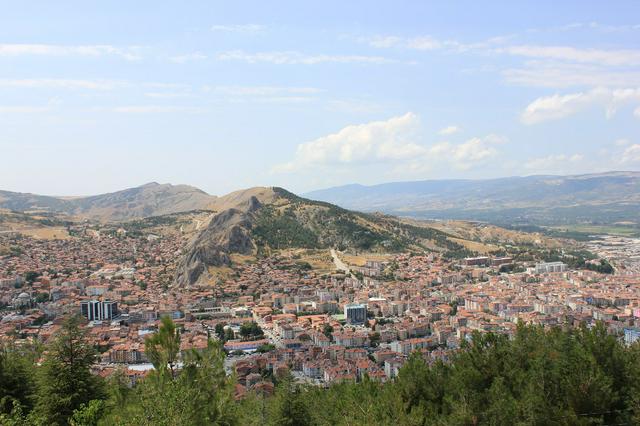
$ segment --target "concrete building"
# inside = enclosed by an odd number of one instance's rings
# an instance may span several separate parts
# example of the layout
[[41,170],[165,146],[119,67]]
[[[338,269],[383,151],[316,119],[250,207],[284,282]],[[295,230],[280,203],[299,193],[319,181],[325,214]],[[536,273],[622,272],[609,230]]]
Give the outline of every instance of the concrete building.
[[90,300],[90,301],[81,301],[81,315],[88,319],[90,321],[95,321],[110,320],[116,317],[118,314],[117,302],[113,301],[106,301]]
[[545,262],[541,263],[537,263],[533,271],[537,274],[549,273],[564,272],[568,270],[567,265],[562,262]]
[[638,341],[640,341],[640,328],[636,328],[635,327],[631,328],[625,328],[624,331],[624,340],[627,345],[630,345]]
[[348,325],[349,324],[364,324],[367,318],[367,306],[364,304],[348,304],[344,306],[344,314]]
[[464,261],[464,265],[469,266],[486,266],[490,264],[490,258],[485,256],[465,258]]

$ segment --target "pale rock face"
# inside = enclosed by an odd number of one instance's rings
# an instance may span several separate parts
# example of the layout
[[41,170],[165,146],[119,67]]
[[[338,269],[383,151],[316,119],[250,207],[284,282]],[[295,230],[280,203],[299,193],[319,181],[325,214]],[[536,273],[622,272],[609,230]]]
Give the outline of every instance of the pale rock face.
[[205,229],[190,242],[186,249],[186,254],[177,267],[176,281],[180,286],[190,285],[208,278],[208,267],[229,265],[231,261],[228,253],[251,254],[256,249],[251,237],[252,215],[262,206],[256,197],[251,196],[244,206],[225,210],[213,216]]

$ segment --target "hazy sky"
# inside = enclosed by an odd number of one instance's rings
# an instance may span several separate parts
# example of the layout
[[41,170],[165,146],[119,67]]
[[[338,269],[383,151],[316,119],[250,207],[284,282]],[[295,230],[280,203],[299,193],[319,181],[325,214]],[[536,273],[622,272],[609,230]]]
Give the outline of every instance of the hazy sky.
[[499,176],[640,169],[640,1],[328,1],[38,1],[0,1],[0,189],[48,194],[77,195],[112,191],[153,181],[192,184],[216,195],[255,185],[278,185],[299,192],[341,184],[439,178]]

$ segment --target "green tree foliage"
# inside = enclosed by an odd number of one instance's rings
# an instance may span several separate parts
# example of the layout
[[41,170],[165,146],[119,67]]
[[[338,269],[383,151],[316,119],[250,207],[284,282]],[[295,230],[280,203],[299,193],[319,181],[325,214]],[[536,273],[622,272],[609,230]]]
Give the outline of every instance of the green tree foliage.
[[261,338],[264,334],[263,330],[259,326],[254,320],[250,322],[243,323],[240,329],[240,334],[242,338],[248,340]]
[[166,367],[162,368],[165,360],[170,359],[175,348],[175,326],[170,319],[164,321],[158,334],[162,333],[165,337],[154,341],[155,350],[160,353],[158,367],[146,377],[127,398],[124,408],[112,410],[105,420],[105,424],[130,425],[230,425],[237,424],[238,415],[233,398],[233,377],[227,377],[224,368],[225,355],[220,342],[209,341],[207,348],[201,351],[191,350],[182,355],[183,366],[179,374]]
[[226,328],[228,329],[225,329],[224,337],[223,341],[226,341],[235,339],[235,335],[234,331],[230,328]]
[[405,366],[396,385],[401,388],[409,411],[417,410],[429,415],[436,413],[451,423],[475,424],[607,424],[628,422],[637,408],[629,403],[634,395],[634,378],[630,373],[632,365],[640,360],[629,356],[629,352],[601,326],[589,330],[585,328],[568,332],[557,329],[545,332],[542,328],[520,326],[514,339],[493,334],[477,335],[449,365],[439,363],[427,369],[414,359]]
[[[13,348],[5,349],[0,360],[0,389],[4,400],[0,425],[20,426],[37,424],[106,425],[407,425],[587,425],[640,424],[640,343],[627,348],[603,326],[565,330],[519,325],[514,336],[478,333],[447,361],[427,363],[419,352],[410,356],[396,379],[383,383],[370,380],[366,375],[357,383],[349,381],[334,384],[326,388],[296,384],[291,376],[278,377],[275,395],[251,394],[242,401],[234,401],[235,379],[225,374],[224,363],[225,357],[221,342],[211,340],[205,349],[179,352],[179,336],[175,324],[168,318],[163,320],[158,333],[147,341],[157,368],[131,390],[122,371],[109,378],[105,394],[98,379],[89,373],[93,351],[86,343],[75,321],[67,322],[54,343],[47,347],[42,367],[35,364],[36,356]],[[29,376],[33,370],[38,379],[35,383]],[[22,378],[27,386],[19,389]]]
[[291,376],[287,374],[278,385],[274,398],[271,400],[269,421],[268,424],[276,426],[307,426],[312,424],[310,421],[310,405],[305,401],[303,393],[305,391],[300,387],[295,385]]
[[49,300],[49,294],[47,293],[37,293],[35,296],[35,302],[37,303],[41,303],[45,302]]
[[170,317],[166,316],[161,318],[161,323],[158,332],[149,337],[145,341],[145,352],[149,360],[153,365],[155,369],[163,374],[168,369],[172,377],[175,375],[175,369],[178,355],[180,348],[180,334],[175,324]]
[[217,323],[215,327],[215,332],[218,337],[221,341],[224,341],[225,339],[225,329],[224,331],[225,324],[223,323]]
[[323,333],[325,336],[331,340],[332,338],[332,333],[334,332],[334,328],[329,324],[325,324],[323,329]]
[[315,248],[319,247],[318,239],[314,232],[309,229],[304,227],[297,219],[291,209],[288,209],[283,212],[276,209],[271,206],[263,206],[252,232],[259,245],[265,245],[277,249],[292,247]]
[[47,349],[43,363],[39,369],[38,380],[37,403],[35,409],[35,414],[44,424],[53,425],[64,425],[77,409],[95,399],[101,399],[105,396],[104,385],[101,379],[90,372],[90,368],[95,359],[96,351],[87,341],[84,331],[80,328],[79,317],[70,317],[64,323],[54,341]]
[[588,263],[586,263],[586,268],[590,270],[593,270],[600,273],[609,274],[613,274],[614,270],[613,266],[606,260],[602,258],[598,264]]
[[28,283],[32,283],[37,279],[39,278],[41,274],[39,272],[33,271],[28,271],[25,275],[25,281]]
[[369,339],[371,348],[372,347],[376,347],[379,345],[381,337],[379,332],[374,332],[370,334],[369,335]]
[[103,416],[105,408],[105,402],[102,400],[93,400],[86,404],[83,404],[80,408],[75,410],[69,421],[70,426],[97,426]]
[[256,349],[256,352],[260,353],[264,353],[272,351],[276,349],[275,345],[271,344],[264,344],[262,345]]
[[21,348],[12,344],[8,344],[0,348],[0,414],[9,414],[17,408],[20,410],[30,410],[33,404],[35,389],[35,380],[32,367],[35,357],[35,353],[33,348]]

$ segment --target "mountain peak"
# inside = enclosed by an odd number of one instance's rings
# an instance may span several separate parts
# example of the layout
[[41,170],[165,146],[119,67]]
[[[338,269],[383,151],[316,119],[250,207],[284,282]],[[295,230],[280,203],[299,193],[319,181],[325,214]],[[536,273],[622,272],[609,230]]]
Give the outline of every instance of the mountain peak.
[[157,182],[150,182],[141,186],[114,192],[84,197],[56,197],[4,192],[0,195],[0,208],[5,208],[16,211],[41,210],[57,213],[62,213],[76,216],[104,221],[122,221],[189,211],[206,209],[216,198],[194,187],[182,185],[161,184]]

